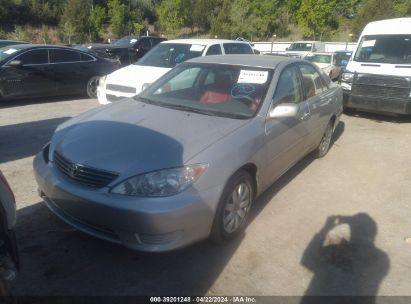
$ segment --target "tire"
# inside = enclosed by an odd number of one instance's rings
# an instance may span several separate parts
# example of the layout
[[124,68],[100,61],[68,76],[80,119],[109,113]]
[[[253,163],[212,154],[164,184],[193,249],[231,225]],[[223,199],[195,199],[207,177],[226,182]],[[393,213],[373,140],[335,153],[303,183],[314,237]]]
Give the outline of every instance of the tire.
[[87,81],[86,88],[86,93],[89,98],[97,98],[97,89],[99,82],[100,76],[93,76]]
[[325,130],[322,138],[321,141],[318,146],[313,152],[313,156],[317,158],[321,158],[325,156],[328,152],[332,144],[333,126],[333,120],[331,120],[328,124]]
[[210,236],[211,240],[217,243],[226,243],[240,234],[245,228],[250,209],[254,199],[254,189],[252,177],[245,171],[239,171],[230,179],[220,199],[219,205],[216,212]]

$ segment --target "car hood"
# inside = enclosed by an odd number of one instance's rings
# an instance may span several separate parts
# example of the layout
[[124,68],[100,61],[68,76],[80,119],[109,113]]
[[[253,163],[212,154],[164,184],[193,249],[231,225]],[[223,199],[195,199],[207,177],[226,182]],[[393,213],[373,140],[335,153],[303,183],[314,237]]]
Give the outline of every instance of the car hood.
[[170,68],[165,68],[132,64],[116,71],[108,75],[106,80],[106,84],[113,84],[132,87],[136,87],[136,92],[137,94],[141,92],[143,84],[147,83],[151,84],[162,76],[170,70]]
[[131,99],[123,101],[92,110],[70,120],[58,127],[52,139],[50,151],[56,151],[68,159],[83,165],[119,173],[123,176],[129,176],[161,169],[181,166],[189,163],[190,159],[211,145],[248,123],[250,121],[210,116],[150,105]]

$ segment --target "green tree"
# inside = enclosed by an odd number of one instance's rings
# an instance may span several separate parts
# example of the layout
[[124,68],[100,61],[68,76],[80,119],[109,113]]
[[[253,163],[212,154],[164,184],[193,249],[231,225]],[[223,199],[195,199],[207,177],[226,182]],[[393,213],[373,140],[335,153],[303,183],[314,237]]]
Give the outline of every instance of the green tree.
[[163,0],[157,9],[157,12],[159,20],[160,28],[164,31],[171,34],[175,34],[185,25],[184,10],[183,0]]
[[124,35],[126,32],[126,18],[127,6],[122,3],[118,0],[109,0],[108,3],[108,15],[110,19],[111,27],[111,28],[113,32],[116,37],[120,37]]
[[355,34],[360,34],[365,25],[370,22],[380,20],[401,17],[405,16],[411,13],[411,1],[407,0],[365,0],[361,5],[352,23],[352,29]]
[[91,29],[90,24],[90,19],[91,5],[89,1],[79,0],[69,0],[64,10],[60,23],[60,27],[64,29],[66,23],[75,28],[74,35],[72,36],[73,42],[82,42],[90,40]]
[[90,16],[91,34],[92,41],[97,41],[101,39],[101,35],[103,34],[104,30],[104,22],[107,16],[106,15],[106,11],[104,7],[97,5],[92,9]]
[[21,26],[16,26],[14,31],[9,33],[7,36],[8,39],[14,40],[18,40],[31,42],[32,40],[32,34],[25,28]]
[[71,22],[67,21],[63,24],[61,31],[62,31],[63,40],[67,42],[67,43],[71,45],[72,44],[72,40],[76,33],[76,29],[74,25]]
[[338,28],[338,24],[336,12],[337,4],[337,0],[302,0],[301,5],[296,15],[296,19],[300,27],[303,31],[304,36],[307,37],[313,38],[314,40],[319,39],[323,39],[325,35]]

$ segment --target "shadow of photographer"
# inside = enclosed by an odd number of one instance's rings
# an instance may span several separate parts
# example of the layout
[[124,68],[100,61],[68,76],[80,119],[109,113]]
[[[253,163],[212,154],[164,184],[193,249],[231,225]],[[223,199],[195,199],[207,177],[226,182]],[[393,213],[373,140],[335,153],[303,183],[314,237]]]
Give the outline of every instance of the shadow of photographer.
[[328,217],[323,227],[313,238],[303,254],[301,264],[313,272],[314,276],[301,302],[302,304],[313,303],[322,303],[319,298],[311,296],[368,296],[364,298],[355,298],[362,303],[374,303],[380,284],[388,272],[390,263],[387,254],[375,246],[374,241],[377,234],[377,224],[367,213],[359,213],[352,216],[332,216]]

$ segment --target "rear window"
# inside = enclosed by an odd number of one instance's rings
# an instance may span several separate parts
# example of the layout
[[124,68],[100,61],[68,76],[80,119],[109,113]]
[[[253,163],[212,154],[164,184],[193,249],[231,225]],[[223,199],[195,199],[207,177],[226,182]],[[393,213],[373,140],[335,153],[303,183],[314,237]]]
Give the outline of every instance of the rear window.
[[50,50],[50,62],[53,63],[61,63],[78,62],[81,60],[80,55],[80,53],[74,51],[54,49]]
[[95,59],[91,56],[86,54],[80,53],[81,59],[81,61],[85,62],[89,61],[93,61]]
[[222,45],[224,46],[225,54],[253,54],[253,51],[250,45],[243,43],[226,43]]

